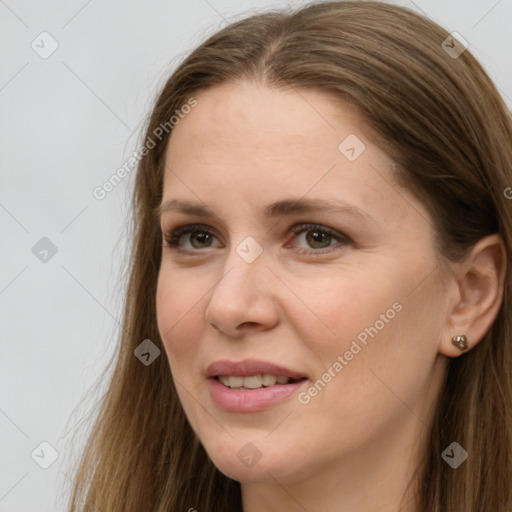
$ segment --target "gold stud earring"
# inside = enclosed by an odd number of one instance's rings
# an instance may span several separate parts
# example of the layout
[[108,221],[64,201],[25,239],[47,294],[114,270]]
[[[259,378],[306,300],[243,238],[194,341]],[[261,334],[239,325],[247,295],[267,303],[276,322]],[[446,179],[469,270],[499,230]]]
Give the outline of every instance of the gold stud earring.
[[452,344],[456,346],[462,351],[466,350],[468,348],[468,344],[467,337],[464,335],[457,335],[452,337]]

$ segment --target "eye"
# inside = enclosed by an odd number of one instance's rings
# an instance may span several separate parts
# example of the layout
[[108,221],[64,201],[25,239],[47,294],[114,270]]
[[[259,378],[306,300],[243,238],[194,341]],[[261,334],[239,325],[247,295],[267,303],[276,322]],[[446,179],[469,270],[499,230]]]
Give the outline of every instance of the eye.
[[[308,246],[296,248],[298,253],[305,254],[324,254],[333,251],[333,241],[337,241],[339,245],[345,246],[352,241],[349,238],[328,228],[314,224],[301,224],[292,228],[291,232],[295,235],[294,240],[301,240]],[[197,250],[215,247],[212,242],[217,238],[207,226],[199,224],[192,224],[179,227],[167,233],[163,233],[163,246],[179,252],[188,253],[198,252]]]
[[[334,246],[332,244],[333,240],[337,241],[339,245],[345,245],[351,242],[348,237],[322,226],[314,224],[302,224],[292,228],[292,232],[296,235],[295,240],[303,240],[311,249],[329,249]],[[299,247],[299,253],[318,253],[323,254],[327,252],[332,252],[332,249],[327,251],[310,250],[306,247]]]
[[[199,224],[188,225],[182,226],[169,233],[163,235],[164,241],[164,245],[178,251],[191,252],[195,249],[200,249],[212,247],[212,241],[215,237],[207,227]],[[183,246],[180,242],[182,238],[189,243],[189,247]],[[184,235],[190,235],[188,237]]]

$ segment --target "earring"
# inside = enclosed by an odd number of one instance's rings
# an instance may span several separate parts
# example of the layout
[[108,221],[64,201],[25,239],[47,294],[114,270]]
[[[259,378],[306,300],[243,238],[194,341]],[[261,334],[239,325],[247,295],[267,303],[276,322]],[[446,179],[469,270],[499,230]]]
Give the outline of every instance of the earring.
[[463,351],[468,348],[468,344],[467,337],[464,335],[457,335],[452,337],[452,344],[456,346],[462,351]]

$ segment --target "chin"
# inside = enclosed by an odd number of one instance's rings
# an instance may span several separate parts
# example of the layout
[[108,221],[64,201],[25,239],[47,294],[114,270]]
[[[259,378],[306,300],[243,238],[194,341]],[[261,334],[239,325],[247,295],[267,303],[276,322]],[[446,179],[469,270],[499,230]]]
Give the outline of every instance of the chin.
[[[250,441],[258,436],[249,435],[232,438],[221,444],[207,445],[207,451],[208,455],[218,470],[228,477],[239,482],[251,482],[258,483],[271,482],[275,483],[275,479],[283,483],[305,477],[307,473],[304,454],[297,460],[297,451],[291,446],[286,447],[281,444],[273,445],[269,442]],[[297,466],[300,459],[303,470]]]

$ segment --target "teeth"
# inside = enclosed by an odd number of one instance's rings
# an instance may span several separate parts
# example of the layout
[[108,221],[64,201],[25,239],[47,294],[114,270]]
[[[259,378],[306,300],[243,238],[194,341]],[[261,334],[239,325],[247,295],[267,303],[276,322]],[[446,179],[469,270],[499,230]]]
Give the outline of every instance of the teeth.
[[262,375],[262,384],[265,386],[270,386],[275,385],[276,381],[277,381],[277,377],[271,374],[270,374],[267,373]]
[[233,388],[240,388],[257,389],[263,386],[266,387],[275,385],[276,383],[281,384],[286,384],[291,380],[287,377],[283,376],[277,376],[266,373],[264,374],[260,374],[248,376],[218,376],[219,381],[226,386]]
[[228,385],[231,387],[239,387],[243,386],[244,378],[245,377],[239,376],[231,376],[233,377],[228,377]]
[[218,376],[219,381],[226,386],[229,386],[230,384],[230,382],[229,377],[223,376]]
[[[252,389],[256,389],[262,387],[262,376],[260,375],[255,375],[253,376],[247,376],[243,377],[243,382],[242,386],[248,388]],[[230,382],[232,382],[231,377],[230,378]],[[241,386],[236,386],[239,387]]]

